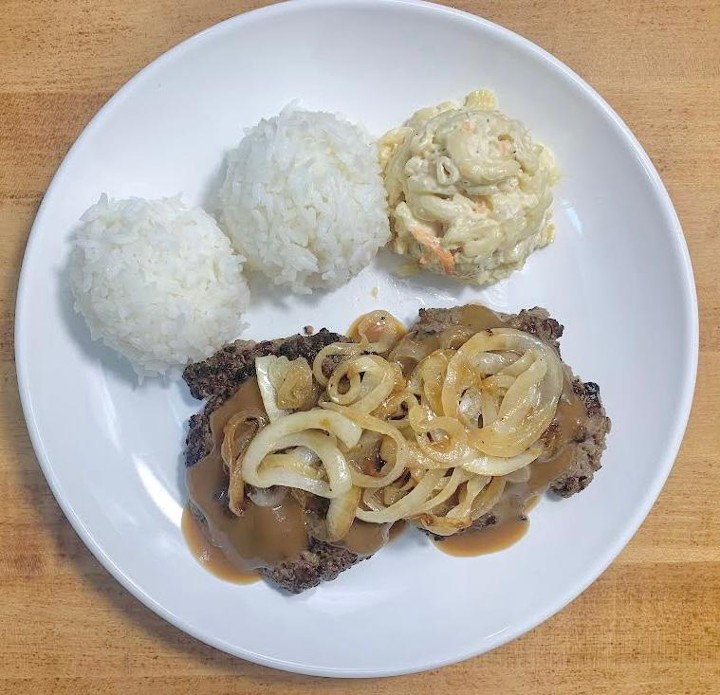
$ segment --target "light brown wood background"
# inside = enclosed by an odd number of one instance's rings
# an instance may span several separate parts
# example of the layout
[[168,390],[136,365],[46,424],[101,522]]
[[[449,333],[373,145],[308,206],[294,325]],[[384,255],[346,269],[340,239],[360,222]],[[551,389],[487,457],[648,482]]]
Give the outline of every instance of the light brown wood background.
[[173,628],[133,599],[94,559],[65,520],[47,486],[34,457],[20,410],[13,357],[13,314],[18,275],[30,225],[50,179],[67,150],[97,109],[133,74],[172,45],[218,21],[266,3],[239,0],[0,0],[0,419],[0,693],[399,693],[417,695],[441,693],[625,693],[629,694],[720,693],[720,405],[720,16],[719,0],[544,0],[466,0],[452,4],[507,26],[548,49],[587,79],[615,108],[635,132],[660,170],[683,223],[695,267],[701,315],[700,371],[693,413],[681,454],[660,499],[636,537],[606,573],[574,603],[533,632],[493,653],[430,673],[386,680],[333,682],[275,672],[222,654]]

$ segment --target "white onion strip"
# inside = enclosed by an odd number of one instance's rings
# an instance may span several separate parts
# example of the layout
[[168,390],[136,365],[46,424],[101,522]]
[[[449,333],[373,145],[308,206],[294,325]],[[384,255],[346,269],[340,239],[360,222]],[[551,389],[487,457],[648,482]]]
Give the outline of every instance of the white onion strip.
[[425,502],[442,476],[444,471],[436,470],[427,472],[419,483],[406,495],[397,502],[386,508],[378,511],[358,509],[356,515],[360,520],[375,523],[390,523],[413,516],[414,508]]
[[[337,443],[338,438],[347,449],[356,446],[363,430],[343,415],[322,408],[288,415],[260,430],[248,447],[242,460],[242,474],[246,482],[261,488],[279,485],[298,488],[326,498],[332,498],[347,492],[352,484],[349,467]],[[311,478],[288,468],[262,470],[263,460],[267,455],[290,447],[305,447],[317,454],[326,472],[327,482]],[[325,431],[334,436],[323,434],[317,430]]]

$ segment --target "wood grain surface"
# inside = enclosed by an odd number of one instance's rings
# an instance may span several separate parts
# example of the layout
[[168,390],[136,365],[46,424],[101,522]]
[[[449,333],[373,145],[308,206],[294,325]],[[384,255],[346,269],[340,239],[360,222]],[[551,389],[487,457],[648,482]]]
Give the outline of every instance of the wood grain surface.
[[67,150],[99,107],[133,74],[171,46],[218,21],[266,3],[238,0],[0,0],[0,379],[0,693],[404,693],[418,695],[439,693],[625,693],[629,694],[720,693],[720,475],[720,3],[716,0],[544,0],[467,0],[453,4],[513,29],[556,55],[590,82],[629,124],[655,162],[676,205],[693,258],[701,312],[700,372],[692,417],[682,451],[661,497],[637,535],[610,568],[574,603],[525,637],[482,657],[425,674],[374,681],[332,681],[284,674],[229,657],[187,636],[144,608],[99,565],[66,522],[37,465],[23,420],[17,392],[13,350],[13,315],[18,276],[30,225],[51,178]]

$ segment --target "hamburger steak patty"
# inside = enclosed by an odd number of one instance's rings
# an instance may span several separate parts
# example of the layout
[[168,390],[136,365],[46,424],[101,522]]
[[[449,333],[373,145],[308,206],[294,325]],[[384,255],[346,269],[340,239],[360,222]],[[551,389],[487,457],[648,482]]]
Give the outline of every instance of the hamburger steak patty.
[[[332,342],[350,342],[347,337],[323,329],[312,336],[295,335],[288,338],[259,342],[239,340],[226,346],[206,360],[188,365],[182,374],[194,398],[208,401],[202,411],[190,418],[186,444],[186,466],[194,465],[210,452],[213,446],[209,418],[210,414],[235,393],[245,380],[255,376],[255,358],[270,354],[285,356],[291,360],[304,356],[310,364],[321,349]],[[570,466],[551,485],[552,490],[565,498],[583,489],[591,482],[594,472],[600,468],[600,456],[605,447],[605,438],[611,426],[601,403],[598,386],[591,382],[584,383],[575,377],[571,377],[574,390],[583,400],[587,417],[576,437],[576,453]],[[357,555],[345,549],[311,538],[308,547],[297,559],[260,571],[264,577],[289,592],[298,593],[334,578],[366,557]],[[512,327],[535,335],[560,353],[558,341],[564,328],[543,309],[535,308],[513,315],[499,315]],[[419,338],[441,332],[450,325],[459,325],[461,321],[461,307],[453,309],[421,309],[419,318],[409,333]],[[476,528],[492,525],[497,522],[490,512],[475,523]]]
[[[192,394],[197,399],[207,399],[205,409],[190,418],[186,444],[186,466],[194,465],[211,451],[213,445],[210,428],[210,414],[226,400],[231,397],[245,380],[255,376],[255,358],[270,354],[287,357],[290,361],[304,356],[312,366],[313,359],[323,347],[334,342],[348,342],[349,338],[323,329],[312,336],[295,335],[288,338],[256,343],[252,341],[236,341],[224,347],[206,360],[188,365],[182,374]],[[311,538],[309,546],[296,560],[284,562],[273,568],[263,568],[259,570],[262,575],[288,592],[298,593],[336,578],[339,574],[365,558],[339,547]],[[196,515],[202,516],[199,510],[195,509]]]
[[[551,484],[550,490],[563,497],[568,497],[584,489],[592,481],[594,473],[601,468],[601,455],[605,448],[605,440],[611,425],[602,405],[598,385],[592,382],[583,382],[573,375],[569,367],[565,365],[574,391],[584,402],[586,418],[575,435],[576,449],[572,464]],[[508,326],[534,335],[554,349],[561,357],[558,339],[562,336],[564,327],[543,308],[535,307],[515,315],[498,313]],[[412,327],[410,334],[420,338],[441,332],[449,326],[462,324],[462,307],[447,309],[420,309],[418,322]],[[493,514],[489,514],[477,521],[475,525],[486,526]]]

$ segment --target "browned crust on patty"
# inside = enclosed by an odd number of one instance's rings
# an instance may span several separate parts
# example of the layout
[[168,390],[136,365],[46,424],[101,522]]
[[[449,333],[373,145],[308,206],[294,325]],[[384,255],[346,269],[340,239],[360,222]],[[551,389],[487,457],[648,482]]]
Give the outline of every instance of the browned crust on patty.
[[600,399],[599,386],[593,382],[583,382],[576,377],[573,382],[573,389],[581,398],[585,406],[586,417],[581,430],[576,435],[576,446],[573,461],[569,468],[551,483],[550,490],[563,497],[568,497],[584,489],[589,485],[597,471],[601,468],[601,456],[606,447],[606,438],[611,428],[611,421],[606,415]]
[[289,337],[259,342],[239,340],[225,346],[205,360],[188,365],[183,372],[183,378],[187,384],[193,397],[199,399],[219,397],[226,401],[248,377],[255,375],[255,358],[270,354],[286,357],[291,360],[304,357],[311,363],[319,351],[324,347],[334,342],[350,342],[349,338],[323,328],[312,336],[294,335]]
[[[507,314],[496,312],[497,316],[508,323],[509,327],[526,332],[537,337],[550,346],[560,355],[560,349],[558,339],[563,335],[564,327],[543,308],[536,307],[531,309],[523,309],[517,314]],[[462,318],[463,310],[467,305],[463,305],[455,308],[441,308],[419,309],[419,320],[410,328],[409,335],[415,335],[419,338],[440,333],[449,326],[463,324]]]

